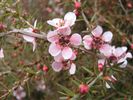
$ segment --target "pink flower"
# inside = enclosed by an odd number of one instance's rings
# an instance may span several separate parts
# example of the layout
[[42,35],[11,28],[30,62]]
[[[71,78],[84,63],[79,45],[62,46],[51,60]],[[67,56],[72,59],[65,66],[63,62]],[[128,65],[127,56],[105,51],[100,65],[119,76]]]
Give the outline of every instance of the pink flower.
[[[33,51],[35,51],[36,45],[35,37],[27,36],[28,35],[23,35],[24,41],[25,39],[28,43],[29,42],[33,44]],[[22,31],[24,31],[30,33],[34,33],[36,27],[37,21],[37,19],[34,23],[34,29],[30,28],[27,28]]]
[[55,60],[52,64],[52,67],[55,72],[58,72],[64,69],[64,70],[69,69],[69,73],[72,75],[75,74],[76,70],[76,65],[71,61],[76,59],[76,56],[74,52],[73,55],[69,60],[65,60],[62,55],[60,52],[60,54],[54,57],[54,61]]
[[[23,35],[24,41],[25,39],[28,43],[29,42],[33,44],[33,51],[35,51],[36,46],[36,42],[34,37],[29,36],[25,35]],[[28,28],[23,30],[26,32],[33,33],[33,29],[32,28]]]
[[92,29],[92,33],[91,31],[92,35],[85,35],[83,38],[84,47],[87,49],[93,49],[91,48],[95,49],[99,49],[99,50],[103,48],[103,47],[106,48],[105,46],[108,46],[106,44],[110,43],[113,36],[113,34],[109,31],[107,31],[103,33],[103,30],[101,26],[97,26],[93,31]]
[[23,87],[20,86],[18,87],[13,91],[13,95],[15,96],[17,100],[22,100],[26,95],[25,91],[24,91]]
[[108,48],[104,49],[101,50],[101,53],[104,54],[105,57],[111,60],[112,64],[113,63],[121,64],[120,65],[121,68],[125,68],[127,64],[127,58],[132,58],[132,54],[129,52],[127,52],[127,47],[122,46],[124,47],[119,47],[115,48],[114,46],[110,47],[112,46],[108,46]]
[[53,26],[57,28],[59,28],[63,26],[68,26],[66,27],[74,25],[76,20],[76,16],[75,13],[71,12],[68,12],[64,17],[64,19],[59,18],[55,18],[51,20],[48,20],[47,22],[48,24]]
[[[129,52],[127,52],[127,47],[123,47],[125,46],[121,47],[113,48],[113,53],[111,57],[110,55],[110,59],[114,61],[118,61],[117,62],[118,65],[119,63],[121,68],[125,68],[126,67],[128,62],[127,63],[127,58],[132,58],[132,54]],[[121,65],[121,63],[122,63],[122,64]]]
[[45,82],[42,80],[38,81],[37,82],[37,88],[36,86],[37,91],[42,91],[43,92],[46,88]]
[[70,34],[71,31],[69,27],[67,27],[62,30],[60,30],[50,31],[47,36],[48,41],[52,43],[51,44],[49,48],[49,52],[52,56],[56,56],[60,54],[61,53],[64,59],[69,59],[71,58],[73,54],[73,50],[72,50],[71,46],[78,46],[80,45],[82,40],[80,35],[76,33],[71,35],[70,36],[71,32]]
[[75,1],[74,4],[75,9],[79,9],[81,7],[81,3],[79,1]]
[[0,59],[4,58],[3,48],[1,48],[0,53]]
[[99,71],[103,71],[103,68],[105,63],[105,59],[99,59],[98,62],[98,69]]
[[65,69],[69,69],[69,72],[71,75],[75,74],[76,70],[76,65],[73,63],[72,63],[69,61],[58,62],[54,61],[52,64],[52,67],[55,72],[58,72],[62,70],[62,69],[67,70]]
[[79,87],[79,91],[81,94],[85,94],[88,93],[89,89],[88,85],[84,84],[81,84]]
[[112,54],[114,46],[113,46],[106,44],[101,47],[103,48],[100,48],[100,53],[105,54],[103,55],[107,57],[105,58],[109,58]]

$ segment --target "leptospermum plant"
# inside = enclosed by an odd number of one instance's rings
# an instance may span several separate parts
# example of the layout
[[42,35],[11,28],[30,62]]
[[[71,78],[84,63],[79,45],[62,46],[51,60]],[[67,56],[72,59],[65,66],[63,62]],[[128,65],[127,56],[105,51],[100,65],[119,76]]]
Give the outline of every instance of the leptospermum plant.
[[[46,39],[50,42],[50,47],[49,45],[48,53],[53,57],[53,61],[51,64],[52,69],[56,72],[58,72],[66,70],[68,71],[70,75],[74,75],[76,72],[77,67],[78,67],[75,62],[75,61],[77,57],[77,49],[82,50],[85,55],[89,52],[92,54],[95,53],[95,56],[97,60],[97,66],[99,71],[99,75],[97,75],[97,71],[94,73],[90,71],[86,68],[84,67],[85,70],[91,74],[92,74],[92,78],[83,76],[87,76],[81,73],[85,81],[89,79],[91,79],[89,81],[85,82],[83,82],[79,80],[75,76],[72,78],[77,80],[79,81],[75,81],[73,80],[72,82],[79,86],[79,90],[74,92],[77,92],[81,94],[86,94],[91,90],[91,86],[95,83],[97,79],[103,75],[102,79],[104,80],[106,88],[111,88],[111,85],[107,83],[114,83],[118,80],[117,79],[114,74],[115,73],[108,73],[107,75],[103,72],[106,71],[106,67],[108,69],[117,65],[122,68],[126,67],[128,63],[127,58],[132,58],[132,54],[128,51],[126,46],[118,47],[117,48],[114,44],[112,47],[111,41],[112,43],[113,33],[110,31],[103,31],[105,30],[101,27],[103,26],[98,25],[93,29],[88,31],[92,31],[90,33],[87,31],[88,32],[85,36],[81,37],[80,33],[73,33],[72,29],[70,28],[75,24],[76,18],[76,14],[77,14],[78,16],[80,12],[84,14],[84,12],[81,5],[81,1],[79,0],[73,0],[74,2],[75,11],[77,11],[78,12],[75,14],[74,12],[69,12],[65,14],[64,18],[56,18],[47,21],[47,24],[53,26],[52,30],[49,30],[47,34]],[[45,75],[47,79],[47,77],[49,70],[49,68],[43,63],[44,67],[41,67],[42,63],[42,59],[38,59],[38,56],[36,61],[35,62],[28,64],[23,65],[28,67],[25,71],[26,72],[26,76],[23,81],[26,83],[21,84],[24,86],[27,82],[32,76],[32,79],[39,80],[36,85],[37,85],[36,90],[40,92],[48,91],[52,94],[48,86],[48,90],[45,84],[46,81],[41,81],[39,75]],[[36,39],[38,34],[36,31],[37,20],[36,20],[33,27],[25,28],[22,33],[23,33],[22,38],[27,42],[32,43],[33,47],[33,51],[35,51],[36,47]],[[19,86],[22,81],[18,82],[15,83],[18,85],[18,88],[13,88],[9,89],[8,93],[13,92],[13,95],[17,98],[15,99],[21,100],[27,96],[31,94],[29,92],[26,96],[26,93],[23,87]],[[71,92],[70,90],[63,87],[64,90],[67,91],[67,96],[71,97],[73,96],[73,91]],[[34,72],[34,68],[32,71],[29,67],[30,65],[38,65],[38,70]],[[2,47],[0,50],[0,59],[4,58],[4,55]],[[32,33],[36,34],[36,35],[32,37],[25,33]],[[74,94],[74,98],[80,95],[75,95],[75,93]],[[3,61],[4,64],[8,64],[8,62],[4,63]],[[42,33],[38,35],[42,36]],[[93,79],[96,75],[96,77],[93,81]],[[88,20],[86,19],[83,17],[84,20]],[[82,19],[79,21],[83,21]],[[45,37],[44,38],[40,38],[42,39],[46,38]],[[27,87],[29,88],[28,84]]]

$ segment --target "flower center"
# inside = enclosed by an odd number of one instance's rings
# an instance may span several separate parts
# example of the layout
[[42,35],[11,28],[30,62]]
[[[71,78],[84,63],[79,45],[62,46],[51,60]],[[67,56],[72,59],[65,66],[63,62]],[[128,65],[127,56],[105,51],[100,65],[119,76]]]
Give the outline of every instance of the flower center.
[[63,66],[63,69],[66,70],[70,68],[70,62],[71,61],[67,60],[62,62]]
[[59,27],[64,26],[65,23],[63,19],[60,19],[58,24],[57,22],[56,25]]
[[63,46],[67,46],[69,44],[70,40],[69,41],[69,36],[67,36],[63,37],[65,36],[61,36],[59,40],[59,44]]
[[102,37],[93,37],[92,47],[95,49],[99,49],[104,43],[104,41],[100,38]]
[[118,57],[114,56],[115,55],[110,56],[110,60],[113,62],[115,62],[121,59],[122,57],[123,59],[126,55],[126,53],[123,53],[122,55]]
[[114,62],[117,60],[117,57],[116,57],[112,55],[112,56],[109,57],[110,60]]
[[116,59],[121,60],[119,59],[124,58],[126,55],[126,53],[124,53]]

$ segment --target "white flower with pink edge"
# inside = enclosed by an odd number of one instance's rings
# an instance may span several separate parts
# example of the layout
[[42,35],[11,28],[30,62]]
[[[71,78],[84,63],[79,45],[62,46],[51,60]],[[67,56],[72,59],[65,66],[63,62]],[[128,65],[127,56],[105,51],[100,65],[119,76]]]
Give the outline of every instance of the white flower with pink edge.
[[57,28],[63,27],[64,26],[69,27],[75,24],[76,18],[76,17],[75,13],[71,12],[70,12],[66,13],[66,15],[64,17],[64,19],[59,18],[55,18],[51,20],[48,20],[47,22],[48,24]]
[[[127,52],[127,47],[123,46],[124,47],[119,47],[115,48],[114,46],[108,46],[108,48],[105,48],[101,50],[101,53],[104,54],[105,57],[109,59],[112,63],[116,63],[121,65],[120,66],[121,68],[125,68],[126,67],[128,62],[127,61],[128,58],[132,58],[132,54],[129,52]],[[104,57],[103,62],[105,59]]]
[[93,31],[92,29],[92,33],[91,31],[92,35],[85,35],[83,38],[83,43],[85,48],[89,50],[92,49],[98,49],[99,50],[103,48],[104,46],[104,49],[106,45],[107,47],[107,44],[111,42],[113,36],[112,32],[108,31],[107,31],[103,33],[103,31],[102,27],[98,25]]
[[76,54],[74,52],[73,55],[69,60],[65,60],[62,55],[61,52],[59,55],[54,57],[54,61],[55,60],[52,64],[52,67],[55,72],[58,72],[62,70],[66,70],[69,69],[69,73],[72,75],[75,74],[76,70],[76,66],[73,62],[73,60],[77,59],[76,58]]
[[[79,46],[81,43],[82,39],[80,35],[76,33],[75,33],[71,35],[70,36],[71,32],[71,29],[69,27],[65,27],[67,28],[63,28],[65,29],[61,31],[56,30],[54,31],[50,31],[47,36],[48,41],[52,43],[51,44],[49,48],[49,52],[52,56],[56,56],[60,54],[61,53],[64,59],[70,59],[72,57],[73,53],[73,51],[71,47],[74,46]],[[63,34],[66,33],[68,34]],[[63,31],[65,32],[62,32]]]

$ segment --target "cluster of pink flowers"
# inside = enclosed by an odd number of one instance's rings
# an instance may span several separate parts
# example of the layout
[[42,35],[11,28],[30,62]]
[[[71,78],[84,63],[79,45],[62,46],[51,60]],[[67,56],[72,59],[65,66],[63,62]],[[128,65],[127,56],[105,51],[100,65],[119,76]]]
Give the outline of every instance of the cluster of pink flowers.
[[[76,16],[73,12],[69,12],[65,15],[64,19],[56,18],[52,20],[48,20],[47,23],[50,25],[54,26],[56,29],[53,31],[49,31],[47,37],[48,41],[51,42],[49,49],[49,53],[53,56],[55,61],[53,62],[52,67],[57,73],[63,69],[69,69],[70,74],[74,74],[76,70],[76,66],[73,62],[76,58],[76,54],[74,51],[73,46],[77,46],[81,45],[82,41],[82,40],[81,36],[77,33],[75,33],[71,35],[71,31],[70,26],[74,25],[74,24],[76,20]],[[124,47],[119,47],[111,46],[111,41],[113,36],[112,32],[109,31],[103,32],[103,28],[102,27],[98,25],[95,29],[92,30],[90,35],[85,35],[83,38],[83,44],[86,50],[95,50],[101,56],[99,60],[98,61],[98,68],[101,72],[102,70],[104,65],[108,66],[105,64],[111,63],[108,65],[113,65],[114,63],[119,64],[120,64],[121,69],[122,68],[126,67],[127,63],[127,58],[132,58],[132,54],[129,52],[127,52],[127,47],[123,46]],[[106,61],[110,61],[111,62],[106,62]]]
[[79,46],[81,44],[82,40],[81,36],[77,33],[71,34],[71,29],[70,27],[75,24],[76,19],[76,15],[72,12],[68,12],[64,17],[64,19],[56,18],[52,20],[48,20],[47,23],[50,25],[54,26],[56,29],[53,31],[49,31],[47,37],[48,41],[51,42],[49,49],[49,53],[53,56],[55,61],[52,63],[52,67],[54,70],[54,71],[58,72],[62,70],[63,69],[69,69],[69,73],[72,74],[74,74],[76,70],[76,66],[73,61],[74,60],[76,59],[76,53],[73,47],[74,46]]
[[93,31],[92,29],[91,35],[87,35],[83,37],[83,39],[84,47],[89,50],[92,49],[98,50],[101,56],[101,57],[98,61],[98,67],[101,72],[102,70],[104,65],[107,64],[108,64],[107,59],[109,60],[111,65],[115,64],[113,63],[120,64],[121,69],[122,68],[125,68],[127,64],[127,60],[125,59],[130,58],[132,58],[132,54],[129,52],[127,52],[127,47],[123,46],[124,47],[118,47],[116,48],[115,46],[111,46],[110,44],[113,36],[112,32],[108,31],[107,31],[103,33],[103,30],[101,26],[97,26]]

